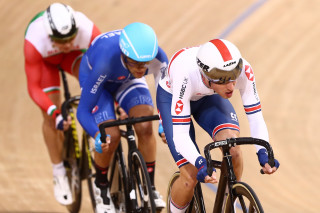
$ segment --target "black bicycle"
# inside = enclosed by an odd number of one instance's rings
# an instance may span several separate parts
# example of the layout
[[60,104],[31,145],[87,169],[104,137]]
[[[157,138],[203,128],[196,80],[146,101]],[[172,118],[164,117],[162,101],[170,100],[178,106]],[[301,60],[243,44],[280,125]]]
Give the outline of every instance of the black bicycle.
[[115,153],[111,165],[109,175],[109,181],[111,192],[111,197],[118,212],[132,212],[136,213],[141,212],[146,213],[150,212],[152,213],[156,212],[152,188],[149,176],[145,162],[141,154],[136,145],[135,134],[133,127],[133,125],[137,123],[155,120],[159,120],[159,115],[155,115],[151,116],[146,116],[134,118],[129,118],[122,120],[119,119],[114,121],[104,123],[99,126],[101,134],[101,141],[105,141],[106,137],[105,127],[106,128],[114,126],[126,125],[126,130],[120,129],[121,137],[126,139],[128,148],[127,159],[124,156],[124,150],[121,140]]
[[[213,213],[219,213],[223,212],[228,213],[235,213],[235,204],[237,204],[237,212],[254,213],[262,213],[264,212],[261,204],[254,190],[247,184],[243,182],[237,182],[232,163],[232,158],[230,152],[230,148],[235,146],[248,144],[253,145],[259,145],[265,147],[267,150],[269,158],[269,163],[273,168],[274,164],[274,154],[271,145],[267,142],[260,139],[248,137],[244,137],[240,138],[232,138],[220,141],[212,142],[205,146],[204,151],[207,162],[207,172],[209,176],[211,176],[214,168],[220,169],[221,172],[216,196],[213,211]],[[205,213],[206,211],[200,183],[199,181],[195,188],[194,194],[189,206],[187,212]],[[167,193],[167,210],[170,212],[171,187],[180,175],[180,172],[175,172],[169,182]],[[223,160],[221,161],[212,160],[210,150],[221,147],[223,154]]]
[[90,137],[82,128],[81,141],[81,145],[80,145],[78,133],[75,113],[80,99],[80,96],[71,97],[69,90],[68,83],[63,69],[59,68],[61,73],[64,90],[64,94],[65,100],[62,104],[61,108],[61,112],[64,120],[67,120],[67,117],[70,116],[72,121],[71,125],[68,130],[64,132],[64,139],[63,158],[64,166],[65,166],[73,198],[72,204],[66,206],[70,213],[78,213],[80,209],[81,205],[82,191],[82,180],[88,180],[88,186],[91,199],[93,207],[95,207],[93,186],[91,180],[95,174],[94,164],[93,159],[91,153],[93,151],[90,147],[89,141]]

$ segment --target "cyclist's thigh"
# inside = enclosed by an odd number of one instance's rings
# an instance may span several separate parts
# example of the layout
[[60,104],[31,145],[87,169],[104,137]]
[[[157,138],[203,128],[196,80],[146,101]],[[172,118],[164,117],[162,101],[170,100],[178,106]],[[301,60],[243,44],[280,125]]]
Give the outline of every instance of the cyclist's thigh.
[[[112,95],[106,90],[104,90],[101,94],[98,101],[97,105],[93,108],[92,113],[93,118],[97,126],[105,121],[114,120],[116,119],[114,105],[114,100]],[[106,133],[111,135],[111,138],[117,140],[120,138],[119,128],[117,127],[111,127],[106,129]]]
[[194,118],[201,127],[214,139],[215,135],[222,130],[227,129],[235,130],[236,131],[240,131],[239,123],[237,118],[236,113],[232,105],[228,99],[224,99],[219,95],[210,95],[212,96],[207,96],[197,101],[191,103],[191,110]]
[[[176,151],[175,146],[173,140],[173,124],[172,120],[171,109],[172,95],[165,91],[160,87],[158,87],[157,92],[156,100],[160,118],[164,129],[164,131],[170,151],[176,163],[179,168],[189,163],[187,160]],[[190,132],[189,133],[191,138],[195,144],[197,148],[198,148],[195,142],[194,137],[194,128],[191,120],[190,128]]]
[[74,75],[74,76],[78,77],[78,70],[75,70],[77,64],[83,55],[83,52],[79,50],[75,51],[74,51],[64,54],[63,58],[60,64],[61,68],[70,74]]
[[[128,115],[129,113],[131,108],[132,108],[139,105],[147,105],[153,108],[152,98],[147,84],[145,78],[141,78],[137,79],[134,79],[122,84],[117,90],[115,95],[117,101],[121,107],[125,110]],[[149,110],[151,109],[150,107]]]

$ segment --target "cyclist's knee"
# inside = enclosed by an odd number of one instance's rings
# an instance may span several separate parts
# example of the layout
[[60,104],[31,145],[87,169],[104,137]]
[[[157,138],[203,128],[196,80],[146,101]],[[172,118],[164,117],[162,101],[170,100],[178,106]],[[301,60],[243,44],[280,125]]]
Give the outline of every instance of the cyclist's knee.
[[197,183],[198,182],[196,178],[197,172],[197,170],[193,165],[189,164],[180,168],[180,174],[181,180],[184,186],[187,190],[193,190]]
[[220,131],[214,136],[214,140],[216,141],[225,140],[227,138],[235,138],[239,137],[239,133],[240,135],[239,131],[230,129],[225,129]]
[[232,156],[232,158],[236,160],[242,158],[242,152],[240,148],[240,146],[235,146],[237,147],[233,147],[230,149],[230,153]]
[[138,136],[139,138],[139,136],[148,137],[152,136],[153,133],[152,122],[142,122],[144,123],[139,123],[135,124],[134,128],[135,128],[136,133]]

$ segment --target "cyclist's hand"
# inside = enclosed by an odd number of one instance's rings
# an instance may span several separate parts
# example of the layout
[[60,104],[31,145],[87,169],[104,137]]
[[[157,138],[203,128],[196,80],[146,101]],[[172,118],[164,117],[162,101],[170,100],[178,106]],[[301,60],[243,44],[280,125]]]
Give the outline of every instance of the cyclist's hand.
[[163,127],[160,121],[159,124],[158,133],[161,138],[163,142],[167,144],[167,142],[164,131]]
[[201,156],[199,156],[196,160],[195,165],[198,170],[197,179],[198,181],[208,183],[217,183],[216,175],[215,171],[217,170],[213,169],[214,171],[211,177],[210,178],[207,172],[207,163],[205,158]]
[[71,120],[71,116],[69,116],[68,115],[67,120],[63,120],[63,118],[61,114],[58,114],[56,117],[55,121],[55,125],[56,129],[64,131],[68,130],[69,126],[70,126],[72,121]]
[[111,141],[111,136],[107,134],[106,143],[102,143],[101,140],[101,133],[100,133],[96,136],[95,141],[95,148],[96,152],[100,153],[101,154],[103,152],[107,151],[109,147],[109,145]]
[[268,157],[267,150],[265,149],[260,149],[257,154],[259,162],[262,167],[263,172],[266,174],[271,174],[273,173],[279,168],[280,164],[278,160],[274,159],[275,164],[273,168],[272,169],[268,162]]
[[124,109],[119,106],[118,105],[116,110],[119,115],[121,121],[122,120],[128,118],[128,116]]

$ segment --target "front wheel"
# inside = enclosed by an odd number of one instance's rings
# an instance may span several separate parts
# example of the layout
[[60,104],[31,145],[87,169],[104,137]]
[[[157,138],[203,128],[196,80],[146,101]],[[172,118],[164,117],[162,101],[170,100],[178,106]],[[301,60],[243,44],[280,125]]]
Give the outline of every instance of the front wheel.
[[[188,213],[201,213],[205,212],[203,203],[203,199],[202,196],[200,183],[198,183],[195,189],[195,191],[192,199],[186,211]],[[172,176],[169,182],[167,192],[167,198],[166,202],[167,208],[167,213],[171,213],[170,205],[171,199],[171,190],[174,183],[180,176],[180,172],[178,171],[172,175]],[[201,192],[201,195],[198,194],[200,194]]]
[[228,195],[226,199],[225,209],[225,213],[231,213],[232,211],[231,205],[233,205],[236,210],[237,213],[239,212],[252,213],[262,213],[264,212],[260,202],[257,196],[251,187],[247,184],[242,182],[237,182],[239,183],[234,184],[232,188],[233,193],[234,197],[232,203],[230,200],[230,196]]
[[135,200],[135,206],[132,207],[138,212],[144,212],[149,213],[147,212],[155,213],[156,211],[152,188],[150,179],[149,174],[147,171],[146,165],[144,160],[140,152],[138,151],[133,151],[130,156],[129,159],[130,173],[132,176],[132,187],[133,187],[130,193],[130,198],[134,200]]
[[67,206],[68,211],[71,213],[78,213],[80,209],[81,203],[81,193],[82,191],[80,173],[80,163],[79,144],[77,140],[76,142],[72,136],[72,131],[76,131],[75,130],[70,128],[66,133],[65,131],[64,153],[63,152],[64,165],[66,169],[66,173],[69,183],[70,189],[72,194],[73,200],[72,204],[68,205]]

